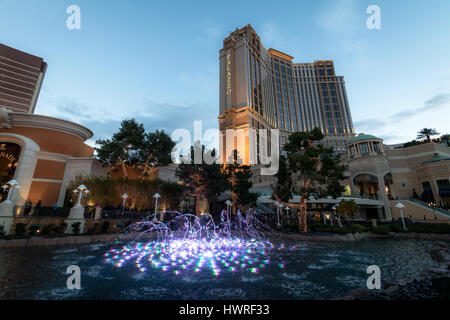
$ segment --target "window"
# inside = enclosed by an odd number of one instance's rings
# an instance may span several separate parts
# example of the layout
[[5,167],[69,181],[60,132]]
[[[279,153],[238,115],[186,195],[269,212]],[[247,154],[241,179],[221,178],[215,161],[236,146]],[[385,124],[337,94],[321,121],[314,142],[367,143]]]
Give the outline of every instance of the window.
[[368,143],[361,143],[359,146],[359,147],[361,154],[368,154],[369,152]]
[[437,185],[439,190],[439,192],[444,191],[450,191],[450,183],[449,179],[439,179],[441,180],[436,180]]
[[373,142],[373,146],[374,152],[380,153],[381,151],[380,147],[379,142]]

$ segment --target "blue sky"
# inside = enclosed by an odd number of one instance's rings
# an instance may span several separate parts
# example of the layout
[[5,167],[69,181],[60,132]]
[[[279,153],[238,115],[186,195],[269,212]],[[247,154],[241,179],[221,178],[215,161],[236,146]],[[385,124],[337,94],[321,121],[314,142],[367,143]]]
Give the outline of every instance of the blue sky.
[[[95,132],[95,139],[108,137],[119,127],[121,119],[133,117],[144,123],[148,131],[163,127],[170,133],[177,128],[193,129],[193,120],[202,120],[204,129],[217,128],[219,77],[218,54],[223,40],[232,30],[250,23],[259,34],[266,49],[272,47],[294,56],[294,62],[310,62],[321,59],[334,59],[337,74],[344,76],[354,123],[357,131],[374,134],[384,138],[386,143],[396,143],[412,140],[422,127],[432,127],[443,133],[450,132],[450,18],[450,1],[437,1],[381,1],[377,0],[293,1],[180,1],[28,0],[0,0],[0,42],[44,58],[49,65],[35,113],[64,118],[81,123]],[[81,30],[66,29],[66,8],[73,3],[81,8]],[[381,30],[369,30],[366,26],[368,5],[378,5],[381,10]]]

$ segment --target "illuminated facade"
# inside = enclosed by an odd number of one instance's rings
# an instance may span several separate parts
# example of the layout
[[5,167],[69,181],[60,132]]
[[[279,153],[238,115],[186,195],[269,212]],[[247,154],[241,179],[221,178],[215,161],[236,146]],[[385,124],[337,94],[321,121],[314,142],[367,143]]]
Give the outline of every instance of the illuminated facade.
[[[280,147],[285,143],[290,133],[298,131],[309,131],[318,126],[326,136],[324,144],[334,148],[339,152],[345,152],[345,141],[355,135],[343,78],[335,75],[333,62],[328,60],[311,63],[292,63],[293,57],[273,49],[266,50],[252,26],[248,25],[233,32],[223,41],[223,47],[220,51],[220,106],[219,125],[221,133],[221,148],[224,163],[228,156],[229,144],[233,142],[233,148],[238,149],[245,163],[256,164],[250,159],[260,159],[262,147],[266,148],[263,155],[270,154],[271,138],[269,131],[267,139],[260,137],[259,129],[280,129]],[[234,141],[226,138],[226,129],[241,129]],[[255,129],[255,134],[250,134],[251,129]]]
[[0,106],[3,106],[15,112],[20,112],[33,113],[35,108],[47,66],[43,59],[1,44],[0,45]]

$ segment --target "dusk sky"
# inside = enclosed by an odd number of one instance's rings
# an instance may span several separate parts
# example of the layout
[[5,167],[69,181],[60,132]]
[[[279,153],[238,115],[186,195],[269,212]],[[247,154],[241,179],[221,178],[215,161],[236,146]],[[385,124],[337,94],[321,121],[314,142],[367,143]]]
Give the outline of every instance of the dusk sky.
[[[219,98],[219,52],[224,38],[235,29],[251,24],[259,35],[266,49],[274,48],[295,57],[293,62],[310,62],[323,59],[334,59],[336,73],[345,77],[348,97],[356,131],[374,134],[385,139],[385,143],[398,143],[413,140],[422,127],[436,128],[440,133],[450,133],[450,1],[353,1],[349,0],[337,1],[186,1],[20,0],[0,0],[0,42],[7,45],[43,58],[49,65],[35,113],[62,118],[83,124],[96,133],[90,144],[96,139],[110,136],[119,126],[122,119],[134,117],[144,123],[148,130],[165,129],[170,133],[177,128],[192,129],[194,120],[203,120],[203,129],[218,128]],[[81,8],[81,30],[70,30],[66,27],[67,7],[74,4]],[[368,5],[378,5],[381,9],[381,30],[369,30],[366,26]]]

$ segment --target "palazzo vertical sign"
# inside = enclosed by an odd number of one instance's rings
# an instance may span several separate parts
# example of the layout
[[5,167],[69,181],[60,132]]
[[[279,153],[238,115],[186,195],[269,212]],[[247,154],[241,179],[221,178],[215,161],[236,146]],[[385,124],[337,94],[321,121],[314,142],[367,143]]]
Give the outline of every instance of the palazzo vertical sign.
[[229,95],[232,93],[232,82],[231,77],[232,79],[231,72],[231,53],[227,53],[226,56],[226,94]]

